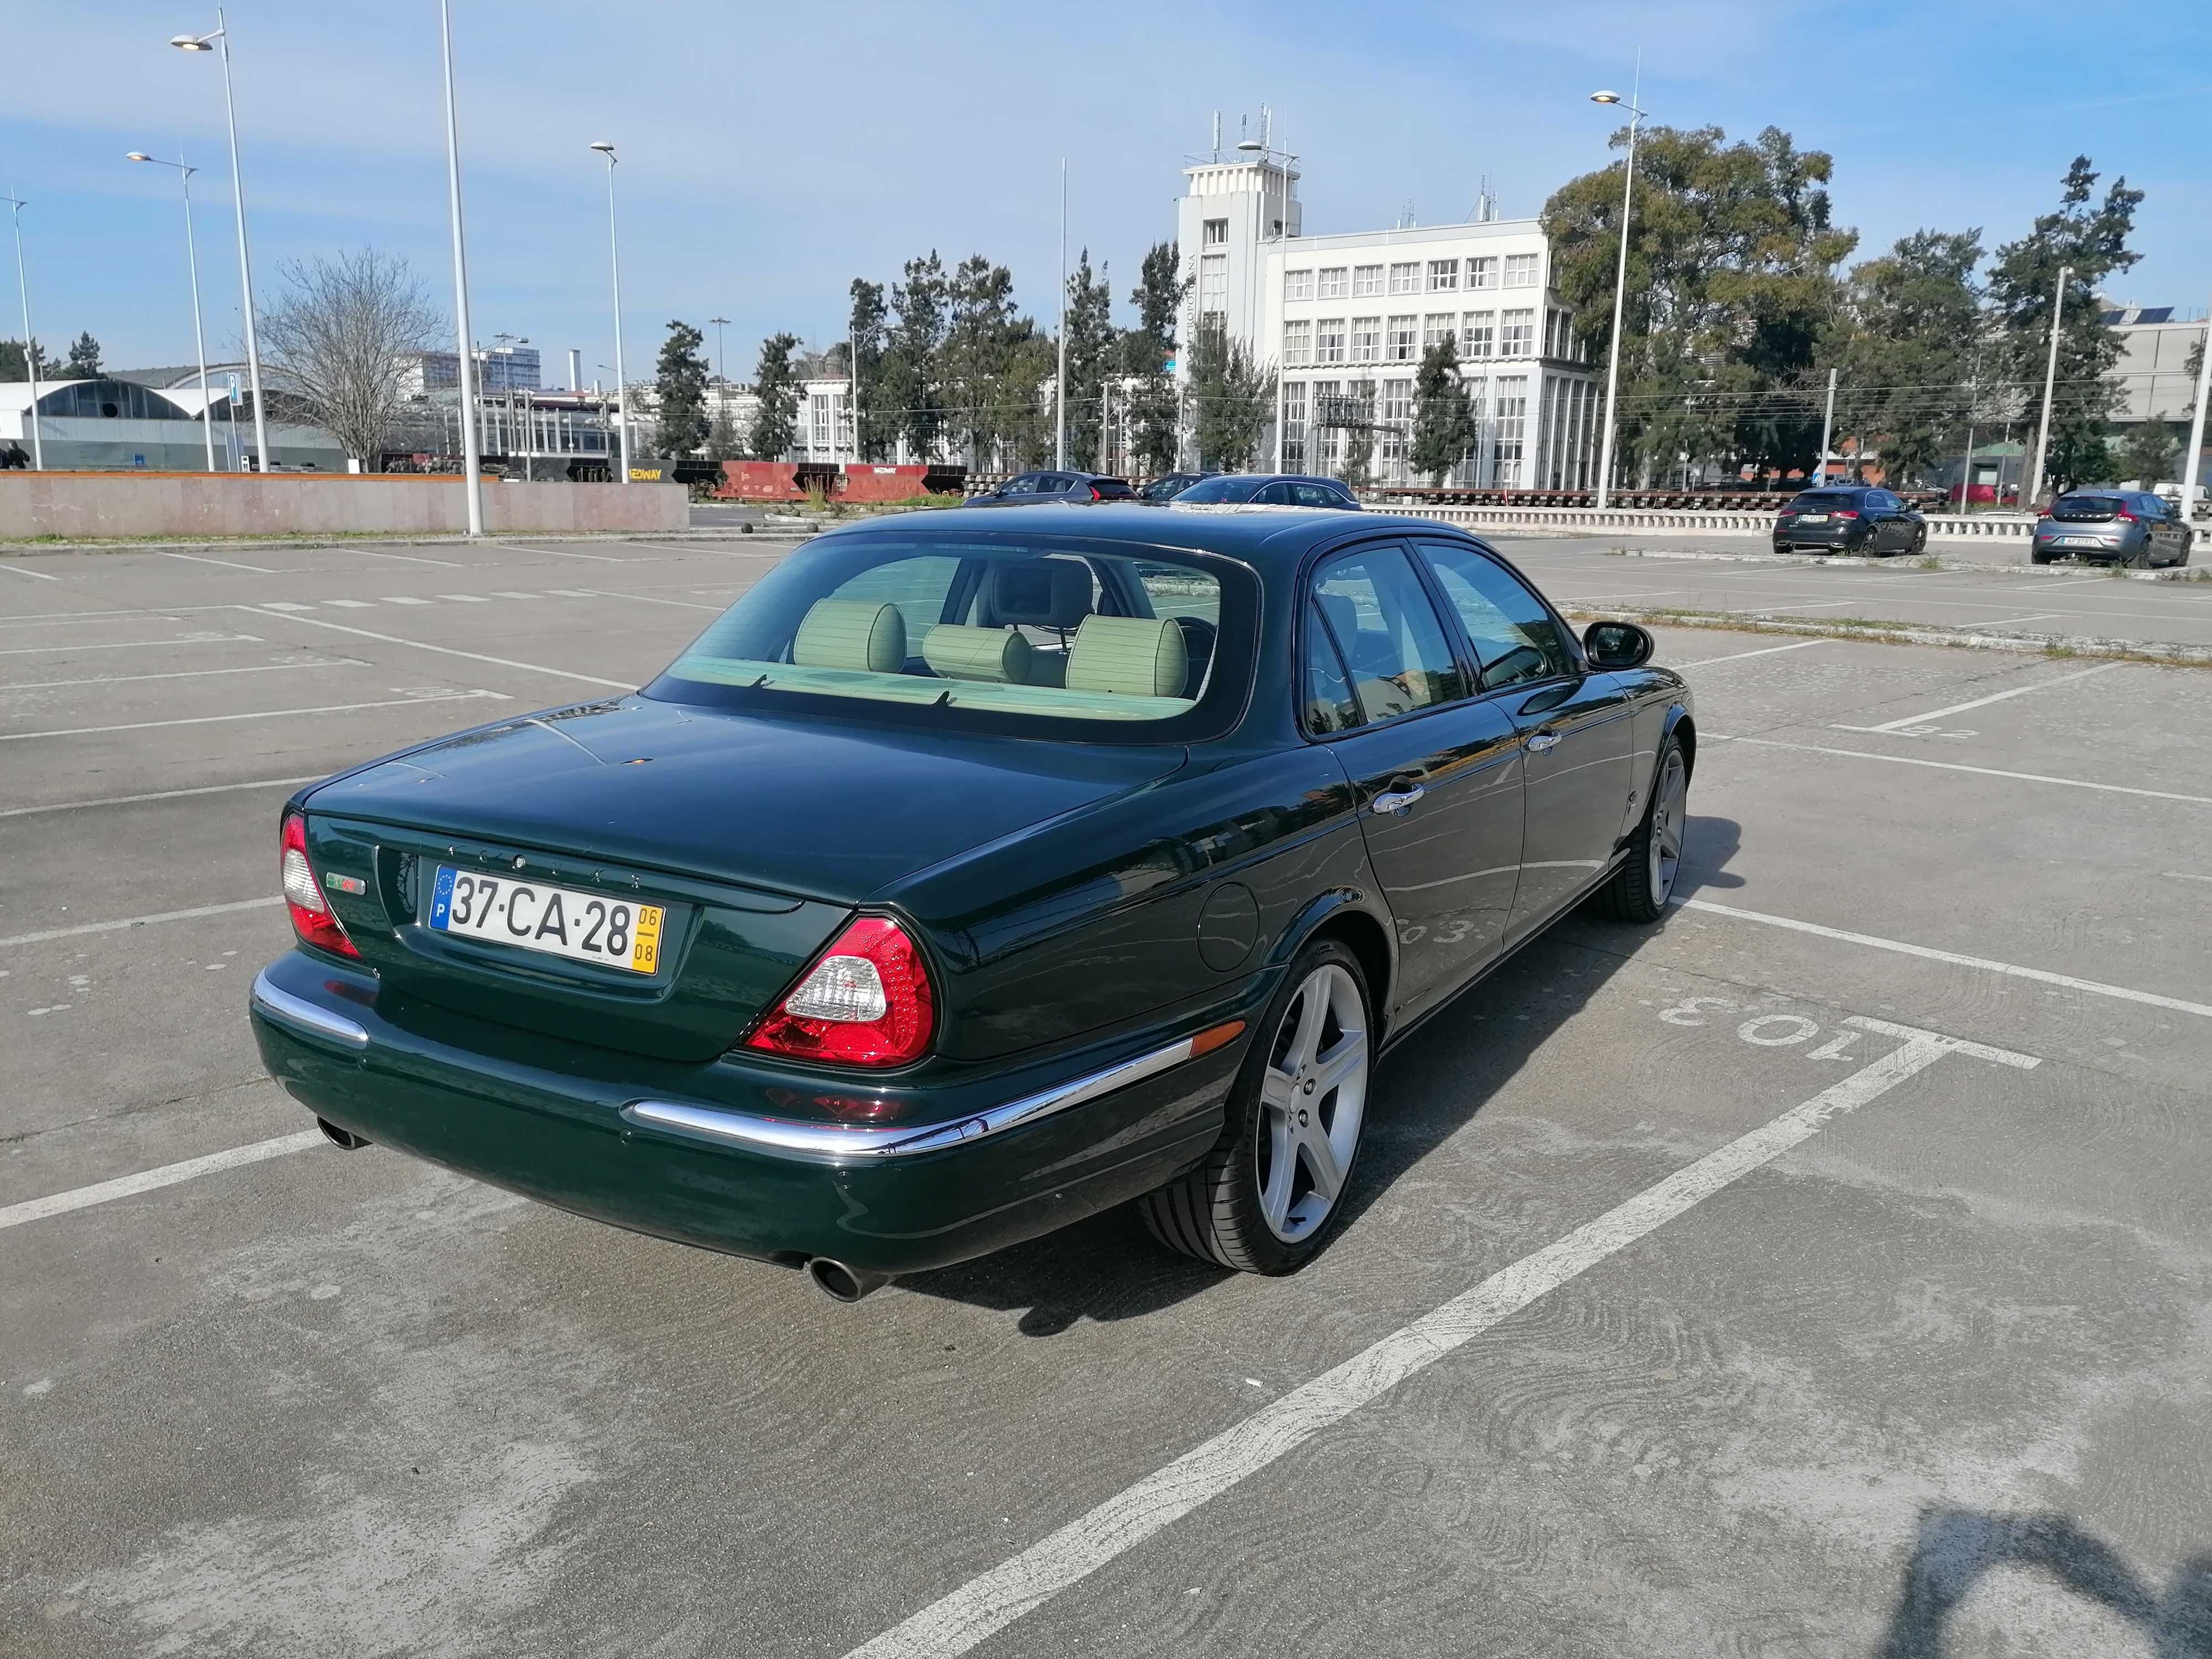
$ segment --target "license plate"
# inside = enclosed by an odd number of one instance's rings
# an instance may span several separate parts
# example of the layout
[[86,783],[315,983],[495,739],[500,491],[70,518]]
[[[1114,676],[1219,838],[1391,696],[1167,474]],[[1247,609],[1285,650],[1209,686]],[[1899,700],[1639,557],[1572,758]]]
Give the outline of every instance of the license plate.
[[2067,536],[2057,538],[2057,544],[2060,546],[2093,548],[2102,546],[2101,538],[2084,536]]
[[1800,515],[1796,522],[1802,525],[1826,523],[1828,515],[1825,514],[1805,514]]
[[665,915],[663,908],[533,882],[523,882],[439,866],[428,922],[434,929],[642,974],[656,972]]

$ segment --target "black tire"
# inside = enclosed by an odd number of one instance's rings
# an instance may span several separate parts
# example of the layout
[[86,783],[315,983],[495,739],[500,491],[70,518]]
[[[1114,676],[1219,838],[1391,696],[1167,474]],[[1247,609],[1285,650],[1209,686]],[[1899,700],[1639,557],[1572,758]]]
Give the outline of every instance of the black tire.
[[1626,860],[1599,892],[1601,909],[1615,920],[1639,925],[1656,921],[1665,913],[1677,879],[1685,840],[1688,759],[1671,733],[1661,744],[1644,817],[1631,842]]
[[1928,529],[1924,523],[1917,527],[1907,553],[1912,556],[1917,556],[1924,552],[1928,538]]
[[2031,549],[2031,562],[2038,566],[2048,566],[2051,562],[2051,556],[2045,551]]
[[[1373,1060],[1371,999],[1358,958],[1342,943],[1325,937],[1301,951],[1261,1019],[1227,1102],[1222,1138],[1202,1164],[1167,1186],[1137,1200],[1138,1212],[1154,1238],[1176,1251],[1234,1270],[1275,1276],[1296,1271],[1318,1251],[1340,1219],[1358,1153]],[[1263,1206],[1272,1186],[1261,1169],[1263,1155],[1271,1165],[1285,1143],[1269,1133],[1277,1113],[1267,1101],[1271,1073],[1298,1119],[1347,1145],[1336,1161],[1336,1191],[1304,1225],[1288,1213],[1280,1227],[1271,1222]],[[1306,997],[1334,994],[1315,1040],[1334,1028],[1338,1046],[1356,1034],[1361,1050],[1355,1098],[1344,1091],[1353,1079],[1316,1091],[1315,1079],[1301,1085],[1275,1062],[1299,1036],[1292,1014],[1304,1015]],[[1318,1190],[1299,1146],[1291,1144],[1283,1189],[1287,1208],[1311,1207]],[[1357,1003],[1357,1034],[1336,1011],[1346,1001]],[[1356,1115],[1347,1126],[1340,1115],[1348,1105]],[[1316,981],[1325,981],[1332,991],[1316,992]],[[1303,1174],[1308,1182],[1302,1198],[1297,1183]]]

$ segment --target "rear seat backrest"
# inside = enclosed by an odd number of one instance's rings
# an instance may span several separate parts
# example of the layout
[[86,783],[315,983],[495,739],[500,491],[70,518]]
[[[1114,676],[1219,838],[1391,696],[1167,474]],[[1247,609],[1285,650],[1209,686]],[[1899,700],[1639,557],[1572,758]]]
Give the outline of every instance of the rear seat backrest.
[[1172,619],[1123,618],[1095,614],[1085,618],[1077,634],[1067,659],[1066,685],[1067,690],[1133,696],[1181,697],[1188,675],[1188,657],[1182,631]]
[[793,641],[793,660],[797,665],[893,673],[903,672],[908,655],[904,617],[895,605],[879,601],[827,599],[813,604],[802,622]]
[[932,672],[943,678],[1004,684],[1026,684],[1033,657],[1028,641],[1014,629],[942,624],[932,628],[923,638],[921,653]]

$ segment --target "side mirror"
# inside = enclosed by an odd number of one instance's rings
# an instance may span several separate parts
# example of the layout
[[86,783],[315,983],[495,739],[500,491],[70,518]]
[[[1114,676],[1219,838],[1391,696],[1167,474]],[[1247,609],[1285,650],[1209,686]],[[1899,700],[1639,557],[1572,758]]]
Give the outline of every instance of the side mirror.
[[1626,670],[1641,666],[1650,659],[1656,650],[1656,641],[1649,632],[1637,624],[1623,622],[1603,621],[1592,623],[1583,635],[1587,659],[1593,668],[1605,671]]

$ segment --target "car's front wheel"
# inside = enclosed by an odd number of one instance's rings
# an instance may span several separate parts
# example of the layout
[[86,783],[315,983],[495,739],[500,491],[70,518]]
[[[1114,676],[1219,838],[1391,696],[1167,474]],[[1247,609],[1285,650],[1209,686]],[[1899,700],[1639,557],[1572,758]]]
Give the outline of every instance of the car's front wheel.
[[1359,1146],[1372,1059],[1369,994],[1359,963],[1345,945],[1325,938],[1301,951],[1261,1022],[1228,1101],[1223,1138],[1200,1166],[1138,1202],[1146,1226],[1161,1242],[1188,1255],[1239,1271],[1280,1275],[1295,1270],[1315,1253],[1337,1217]]

